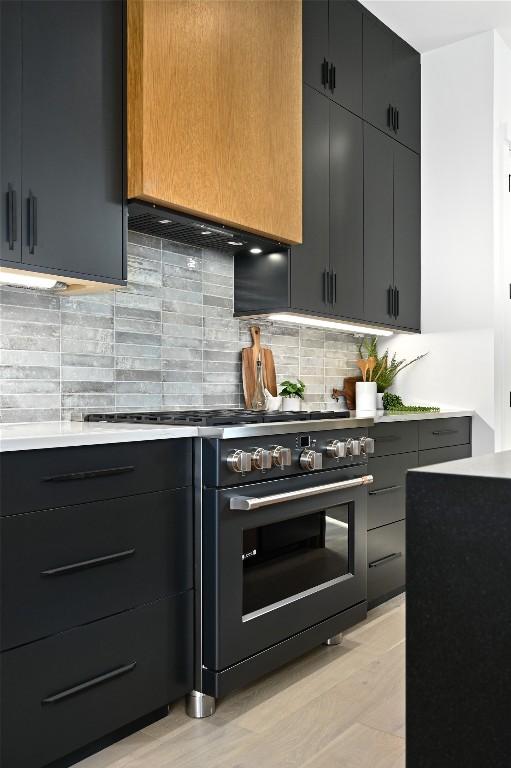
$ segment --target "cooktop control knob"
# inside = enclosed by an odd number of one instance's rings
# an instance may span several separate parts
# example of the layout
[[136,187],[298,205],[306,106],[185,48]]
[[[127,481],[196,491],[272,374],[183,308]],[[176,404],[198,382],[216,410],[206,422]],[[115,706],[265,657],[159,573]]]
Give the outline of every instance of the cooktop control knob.
[[363,455],[373,454],[375,445],[373,438],[367,437],[362,437],[360,441],[361,451]]
[[327,456],[335,458],[343,458],[347,455],[346,452],[346,442],[338,439],[334,439],[329,441],[327,445],[326,450]]
[[271,468],[272,464],[272,455],[271,451],[261,448],[253,448],[251,455],[251,463],[252,469],[259,470],[266,470]]
[[251,469],[251,454],[239,449],[230,452],[227,457],[227,465],[230,470],[234,472],[241,473],[249,472]]
[[292,458],[291,449],[289,448],[278,445],[273,445],[275,446],[271,446],[271,450],[272,462],[273,466],[282,468],[290,466],[292,462]]
[[360,440],[349,438],[346,444],[346,456],[359,456],[361,452],[361,444]]
[[318,470],[322,468],[322,454],[311,449],[305,449],[300,456],[300,467],[307,470],[311,471]]

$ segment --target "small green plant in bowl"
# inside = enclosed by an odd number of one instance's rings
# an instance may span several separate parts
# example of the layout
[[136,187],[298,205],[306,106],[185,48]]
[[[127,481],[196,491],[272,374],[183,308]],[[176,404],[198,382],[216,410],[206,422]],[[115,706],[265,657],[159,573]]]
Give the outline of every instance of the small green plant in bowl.
[[287,380],[283,381],[280,386],[280,394],[282,397],[282,407],[283,411],[297,411],[301,410],[301,403],[304,398],[305,385],[303,381],[298,379],[294,382]]

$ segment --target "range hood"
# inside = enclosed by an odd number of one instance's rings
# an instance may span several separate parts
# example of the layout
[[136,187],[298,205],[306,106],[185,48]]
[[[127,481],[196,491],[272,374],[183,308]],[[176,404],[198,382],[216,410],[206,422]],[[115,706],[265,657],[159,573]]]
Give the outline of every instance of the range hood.
[[287,251],[289,246],[263,237],[255,234],[249,233],[218,223],[192,217],[183,213],[161,207],[157,205],[137,200],[129,200],[128,205],[128,229],[138,232],[192,246],[210,249],[232,254],[248,252],[266,254],[277,251]]

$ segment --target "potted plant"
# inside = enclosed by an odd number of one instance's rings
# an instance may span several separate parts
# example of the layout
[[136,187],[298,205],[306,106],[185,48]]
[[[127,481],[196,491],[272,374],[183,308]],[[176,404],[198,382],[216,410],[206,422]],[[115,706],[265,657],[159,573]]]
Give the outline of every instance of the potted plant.
[[280,395],[282,398],[282,407],[283,411],[300,411],[305,389],[305,383],[298,379],[296,383],[286,380],[281,383],[280,388]]
[[376,385],[375,394],[378,409],[383,411],[383,395],[393,384],[398,373],[413,363],[425,357],[427,353],[418,356],[410,361],[403,360],[398,360],[395,352],[389,360],[389,352],[388,348],[380,357],[377,350],[377,341],[376,337],[367,337],[359,347],[360,360],[357,363],[361,369],[366,366],[368,373],[364,381],[371,382]]

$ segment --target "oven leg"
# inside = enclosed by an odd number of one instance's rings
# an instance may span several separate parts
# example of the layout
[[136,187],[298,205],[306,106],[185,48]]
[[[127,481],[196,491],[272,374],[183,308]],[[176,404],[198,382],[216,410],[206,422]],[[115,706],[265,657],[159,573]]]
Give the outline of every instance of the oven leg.
[[327,639],[324,643],[324,645],[329,646],[334,646],[341,645],[343,641],[343,633],[339,633]]
[[194,690],[186,696],[186,712],[189,717],[194,718],[204,718],[214,715],[216,708],[216,699],[213,697],[195,690]]

